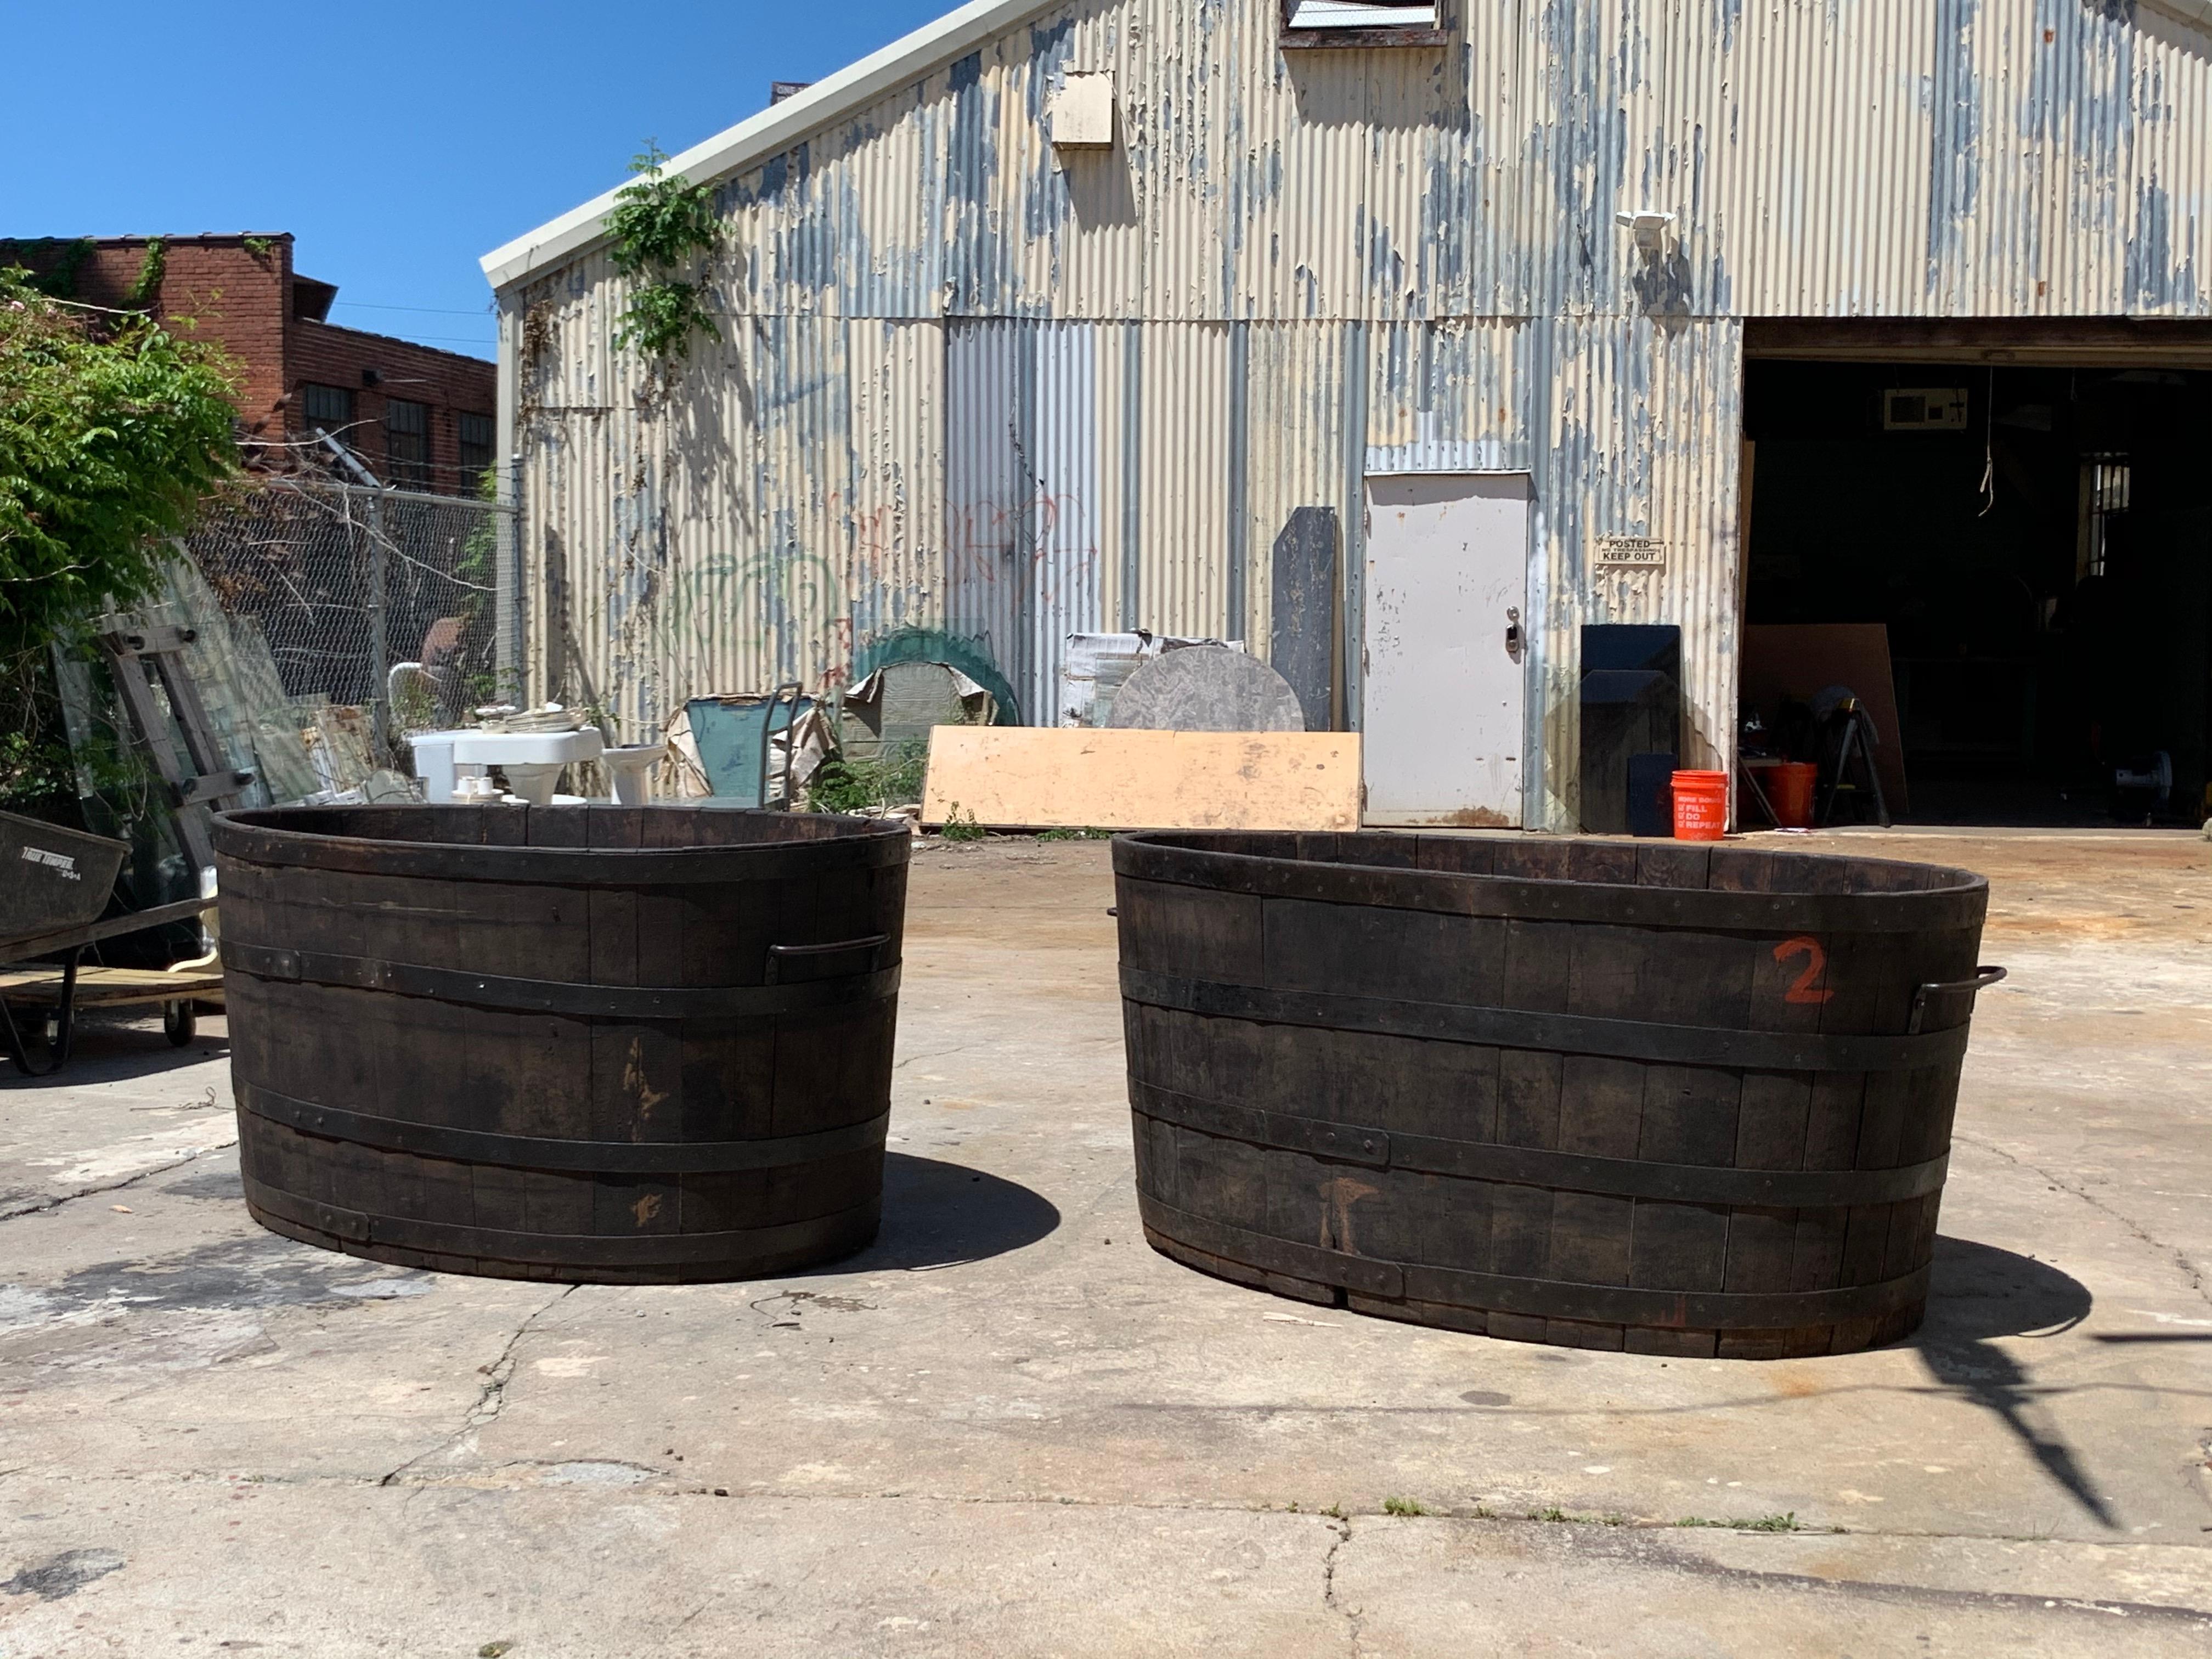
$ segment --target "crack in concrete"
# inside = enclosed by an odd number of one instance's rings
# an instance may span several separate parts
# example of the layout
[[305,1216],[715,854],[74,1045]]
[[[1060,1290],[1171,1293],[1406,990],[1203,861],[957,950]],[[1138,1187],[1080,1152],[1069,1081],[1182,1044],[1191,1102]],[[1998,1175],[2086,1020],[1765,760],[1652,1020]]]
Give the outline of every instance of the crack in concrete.
[[[717,1488],[685,1472],[683,1486],[665,1485],[655,1495],[673,1498],[713,1496],[724,1499],[835,1504],[902,1502],[982,1506],[1060,1507],[1186,1515],[1239,1514],[1322,1520],[1337,1536],[1325,1573],[1325,1586],[1333,1586],[1334,1559],[1358,1520],[1424,1521],[1532,1528],[1570,1528],[1606,1539],[1639,1539],[1648,1543],[1686,1531],[1677,1520],[1637,1515],[1617,1521],[1571,1514],[1558,1521],[1545,1518],[1542,1510],[1519,1514],[1437,1508],[1419,1517],[1393,1516],[1384,1510],[1328,1511],[1267,1504],[1085,1498],[1038,1492],[991,1494],[892,1489],[836,1492],[758,1485]],[[27,1464],[0,1468],[0,1478],[21,1474],[53,1482],[102,1481],[118,1485],[208,1484],[426,1489],[443,1485],[514,1490],[525,1483],[489,1478],[507,1469],[588,1466],[630,1468],[670,1483],[679,1478],[674,1472],[626,1459],[580,1455],[570,1458],[513,1457],[465,1478],[403,1480],[394,1476],[422,1459],[414,1459],[393,1474],[334,1474],[322,1472],[241,1474],[234,1470],[135,1473],[111,1470],[88,1477],[80,1471]],[[1968,1544],[2009,1544],[2093,1553],[2183,1552],[2198,1555],[2212,1550],[2212,1541],[2143,1537],[2117,1539],[2039,1532],[1960,1531],[1860,1526],[1846,1528],[1808,1524],[1773,1536],[1819,1541],[1841,1535],[1876,1543],[1902,1540]],[[1695,1529],[1734,1536],[1768,1537],[1757,1527],[1729,1526]],[[589,1482],[564,1483],[588,1489]]]
[[977,1046],[976,1042],[964,1042],[945,1048],[908,1056],[895,1062],[893,1068],[895,1072],[918,1062],[961,1053]]
[[461,1425],[435,1445],[387,1473],[376,1483],[381,1486],[417,1483],[404,1481],[414,1467],[434,1456],[447,1454],[473,1433],[496,1419],[503,1408],[505,1393],[515,1366],[518,1347],[542,1317],[580,1287],[572,1284],[565,1286],[529,1314],[514,1329],[491,1364],[478,1369],[486,1380]]
[[1996,1144],[1954,1133],[1954,1140],[1998,1157],[2016,1169],[2025,1170],[2118,1223],[2138,1242],[2166,1256],[2185,1279],[2192,1293],[2209,1306],[2212,1306],[2212,1285],[2208,1285],[2204,1271],[2191,1260],[2185,1251],[2159,1238],[2122,1210],[2064,1176],[2015,1155]]
[[1351,1517],[1340,1515],[1331,1519],[1330,1530],[1335,1536],[1322,1561],[1323,1607],[1344,1620],[1346,1625],[1347,1652],[1351,1659],[1358,1659],[1363,1618],[1360,1611],[1340,1601],[1337,1594],[1336,1577],[1340,1556],[1353,1537]]
[[126,1189],[145,1180],[173,1170],[215,1153],[234,1149],[239,1143],[235,1139],[193,1151],[169,1163],[144,1170],[118,1181],[88,1187],[0,1211],[0,1223],[31,1215],[46,1213],[82,1199]]

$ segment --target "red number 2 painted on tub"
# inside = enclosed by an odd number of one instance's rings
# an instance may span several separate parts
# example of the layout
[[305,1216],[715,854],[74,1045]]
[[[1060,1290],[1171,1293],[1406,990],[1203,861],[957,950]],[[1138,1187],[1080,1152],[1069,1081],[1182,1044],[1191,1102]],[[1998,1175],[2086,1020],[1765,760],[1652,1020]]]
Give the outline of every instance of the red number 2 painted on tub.
[[1825,948],[1814,937],[1802,935],[1786,940],[1774,947],[1772,957],[1779,964],[1801,955],[1810,957],[1807,966],[1784,993],[1784,1001],[1793,1004],[1824,1004],[1833,998],[1834,990],[1817,985],[1826,968],[1826,956]]

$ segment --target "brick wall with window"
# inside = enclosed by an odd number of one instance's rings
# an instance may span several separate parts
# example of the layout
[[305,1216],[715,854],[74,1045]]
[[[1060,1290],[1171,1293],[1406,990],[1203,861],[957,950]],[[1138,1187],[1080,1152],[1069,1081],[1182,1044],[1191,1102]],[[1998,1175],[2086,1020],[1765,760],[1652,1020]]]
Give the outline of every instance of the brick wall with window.
[[[351,447],[371,471],[392,484],[448,494],[473,490],[476,471],[490,460],[489,455],[464,454],[463,418],[483,423],[473,430],[488,434],[495,406],[495,368],[490,362],[331,324],[303,319],[293,323],[289,367],[297,385],[343,388],[352,393]],[[301,432],[309,425],[302,405],[295,423]]]
[[67,263],[72,297],[95,305],[125,307],[146,266],[149,241],[161,241],[161,279],[151,306],[159,317],[188,321],[195,336],[216,344],[235,361],[240,434],[252,465],[283,469],[314,452],[278,446],[311,443],[313,427],[339,434],[380,477],[395,458],[410,487],[447,492],[469,491],[491,459],[489,434],[495,403],[495,367],[486,361],[326,322],[337,288],[295,272],[291,235],[239,234],[171,237],[0,239],[0,263],[21,264],[43,275]]

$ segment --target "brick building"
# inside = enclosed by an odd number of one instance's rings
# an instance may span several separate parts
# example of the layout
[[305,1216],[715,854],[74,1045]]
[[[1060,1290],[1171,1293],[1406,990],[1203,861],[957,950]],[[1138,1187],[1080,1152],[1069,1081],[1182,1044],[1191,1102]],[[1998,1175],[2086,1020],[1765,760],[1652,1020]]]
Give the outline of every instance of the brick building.
[[190,322],[199,337],[217,343],[236,361],[241,437],[251,465],[273,471],[313,464],[311,450],[295,448],[317,426],[343,439],[374,473],[391,485],[451,493],[469,491],[493,459],[495,366],[488,361],[334,325],[326,319],[337,288],[295,271],[290,234],[0,240],[0,264],[27,266],[56,296],[95,306],[150,309],[162,318]]

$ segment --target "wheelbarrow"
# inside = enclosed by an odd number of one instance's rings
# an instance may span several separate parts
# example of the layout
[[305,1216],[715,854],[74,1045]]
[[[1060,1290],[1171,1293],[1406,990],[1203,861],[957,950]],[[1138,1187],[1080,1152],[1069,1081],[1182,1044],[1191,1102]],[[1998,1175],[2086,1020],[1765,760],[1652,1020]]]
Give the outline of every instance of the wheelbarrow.
[[[68,1061],[78,1006],[160,1001],[164,1005],[165,1030],[173,1045],[182,1046],[194,1036],[194,998],[218,992],[221,970],[197,962],[165,974],[125,969],[79,969],[83,950],[103,940],[192,919],[215,905],[214,898],[194,899],[100,920],[128,848],[125,842],[0,812],[0,1034],[9,1061],[25,1076],[49,1076]],[[44,1014],[46,1063],[34,1061],[10,1005],[34,1004]],[[25,970],[6,971],[9,964],[32,963],[46,958],[59,958]]]

